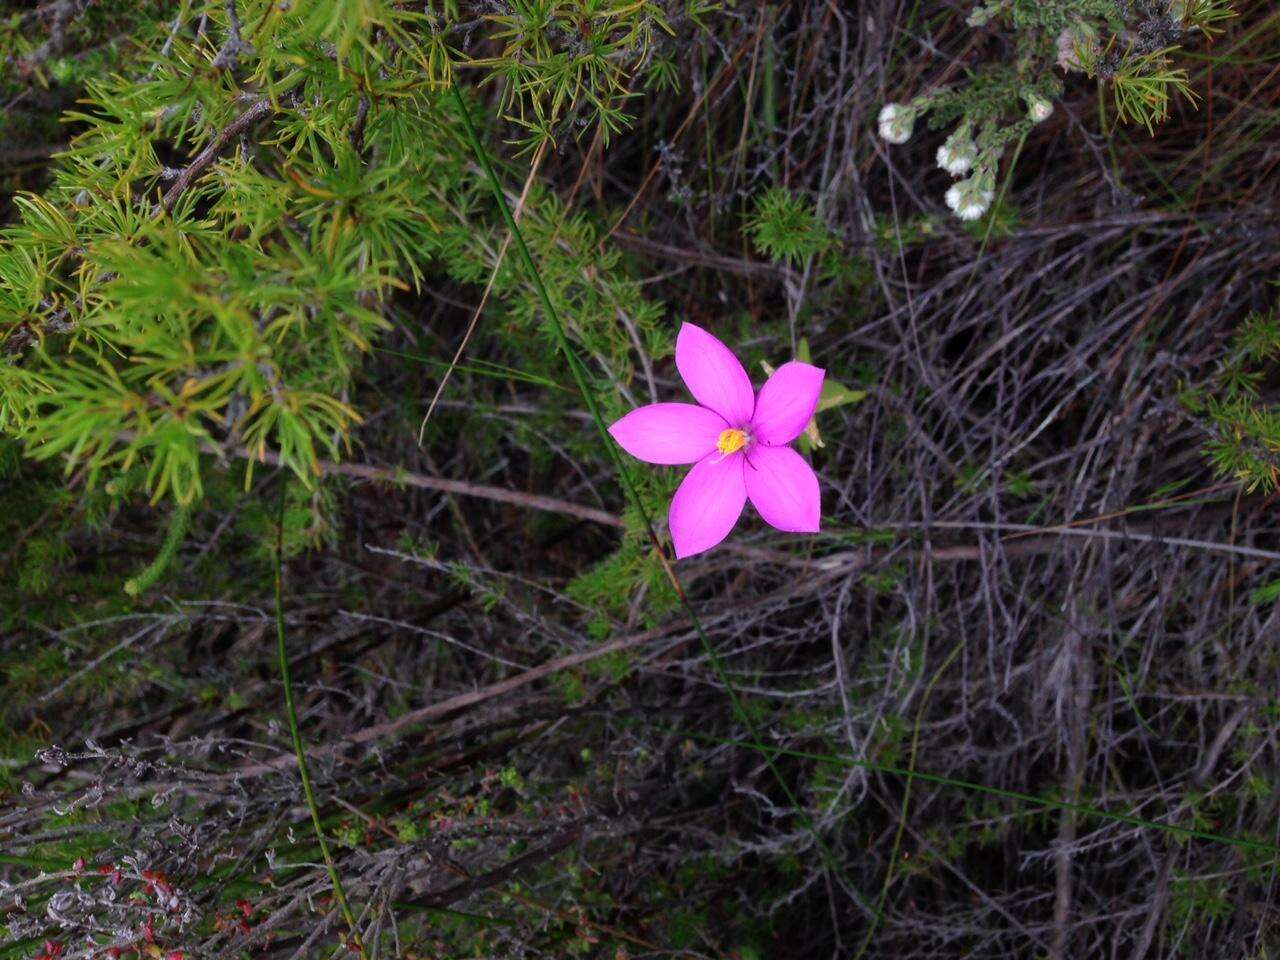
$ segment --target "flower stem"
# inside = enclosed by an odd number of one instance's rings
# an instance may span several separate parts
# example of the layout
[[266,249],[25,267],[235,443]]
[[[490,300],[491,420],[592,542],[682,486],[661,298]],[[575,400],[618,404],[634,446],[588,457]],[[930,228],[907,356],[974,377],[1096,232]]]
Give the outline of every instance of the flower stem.
[[347,900],[342,883],[324,833],[311,781],[297,715],[287,649],[283,609],[283,538],[287,485],[287,477],[282,471],[280,475],[281,486],[279,500],[274,561],[274,594],[279,668],[283,687],[287,720],[297,761],[305,800],[309,810],[316,838],[341,912],[348,926],[352,942],[362,958],[366,955],[355,918]]

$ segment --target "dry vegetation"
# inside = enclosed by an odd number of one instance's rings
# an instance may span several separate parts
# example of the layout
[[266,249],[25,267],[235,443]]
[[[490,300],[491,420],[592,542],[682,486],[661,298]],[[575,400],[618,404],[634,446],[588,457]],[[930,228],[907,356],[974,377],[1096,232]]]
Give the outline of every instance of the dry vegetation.
[[[969,3],[740,3],[656,42],[680,85],[638,87],[625,106],[635,121],[605,142],[590,129],[517,157],[492,84],[470,89],[513,203],[528,177],[536,259],[590,284],[609,272],[604,307],[558,286],[573,338],[609,411],[681,393],[665,334],[684,318],[713,329],[761,370],[806,340],[814,361],[867,397],[821,414],[824,533],[790,538],[751,519],[721,549],[672,567],[687,605],[667,581],[553,341],[529,326],[528,288],[512,250],[419,442],[426,407],[482,303],[490,260],[471,278],[425,261],[422,283],[378,292],[389,325],[362,360],[343,399],[364,415],[312,491],[268,461],[246,483],[241,442],[219,434],[202,455],[205,493],[175,536],[172,562],[123,591],[156,558],[174,507],[140,492],[104,501],[86,467],[32,459],[7,438],[0,643],[0,957],[64,956],[327,957],[346,946],[370,957],[1276,957],[1280,734],[1275,496],[1217,472],[1205,451],[1223,428],[1186,397],[1217,390],[1247,316],[1271,311],[1280,264],[1279,17],[1269,4],[1247,4],[1211,46],[1190,42],[1181,60],[1199,103],[1178,99],[1156,132],[1118,123],[1092,80],[1068,74],[1052,115],[1008,150],[992,215],[963,225],[943,206],[936,131],[892,147],[875,136],[877,111],[1008,54],[1007,37],[964,25]],[[8,195],[50,187],[50,154],[80,128],[54,122],[76,91],[39,84],[10,57],[10,142],[0,154]],[[359,933],[357,943],[335,900],[299,782],[276,662],[275,556],[283,515],[283,623],[319,815]],[[804,200],[811,247],[774,259],[752,220],[758,199],[777,186]],[[128,44],[129,17],[64,5],[103,19],[63,42],[82,60]],[[496,261],[506,234],[477,174],[466,214]],[[660,519],[677,472],[638,466],[631,473]],[[617,343],[578,320],[573,306],[621,312]],[[228,137],[232,153],[279,131],[271,118]],[[474,24],[467,56],[497,55],[498,45]],[[181,170],[210,138],[163,156]]]

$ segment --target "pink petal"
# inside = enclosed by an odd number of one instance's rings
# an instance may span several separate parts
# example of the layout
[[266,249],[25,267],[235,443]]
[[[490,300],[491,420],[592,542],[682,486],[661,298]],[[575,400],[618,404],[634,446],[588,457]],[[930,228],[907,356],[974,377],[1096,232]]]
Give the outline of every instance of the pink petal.
[[703,329],[691,323],[684,323],[679,331],[676,347],[676,363],[681,375],[693,396],[700,404],[717,412],[733,427],[742,427],[750,420],[755,404],[753,389],[748,375],[734,354],[719,340]]
[[669,523],[677,558],[682,559],[707,550],[719,544],[733,528],[745,504],[746,494],[744,482],[744,457],[740,452],[726,456],[716,452],[695,464],[676,491],[669,512]]
[[755,402],[755,411],[752,419],[753,433],[760,442],[772,446],[779,446],[789,443],[802,433],[812,418],[820,397],[825,371],[819,368],[799,361],[790,361],[779,367],[763,385]]
[[790,532],[813,533],[819,531],[820,511],[820,495],[817,477],[805,459],[791,447],[770,447],[757,444],[751,448],[744,473],[746,491],[756,509],[766,522],[778,529]]
[[713,411],[693,404],[679,403],[659,403],[636,408],[609,427],[610,434],[630,455],[649,463],[670,465],[694,463],[716,450],[718,437],[728,426],[722,417]]

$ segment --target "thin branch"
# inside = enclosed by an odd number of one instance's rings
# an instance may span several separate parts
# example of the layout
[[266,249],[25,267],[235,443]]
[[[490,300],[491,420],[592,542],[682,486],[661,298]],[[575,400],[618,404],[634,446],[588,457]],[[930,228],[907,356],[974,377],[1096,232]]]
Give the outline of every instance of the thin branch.
[[[401,468],[383,468],[357,463],[347,463],[318,459],[315,467],[323,475],[348,477],[386,484],[405,486],[482,499],[563,515],[616,528],[624,527],[623,520],[618,516],[596,508],[552,497],[510,489],[418,473]],[[203,452],[220,457],[235,457],[277,467],[283,465],[279,454],[271,450],[256,452],[242,446],[222,447],[212,443],[203,443],[200,448]],[[136,437],[134,431],[122,431],[118,437],[126,443]]]
[[281,483],[274,552],[274,592],[278,663],[284,695],[285,710],[304,796],[310,813],[314,831],[339,908],[347,924],[355,948],[362,958],[366,953],[354,915],[346,897],[343,885],[327,841],[311,781],[296,708],[287,647],[283,600],[283,536],[285,517],[287,483]]
[[[178,175],[173,184],[162,198],[161,206],[164,212],[171,212],[178,198],[206,168],[210,166],[232,140],[244,133],[259,121],[273,114],[275,109],[269,100],[263,99],[255,102],[243,113],[217,134],[214,138]],[[158,207],[156,217],[161,213]]]
[[[464,334],[432,397],[420,426],[418,436],[419,446],[423,443],[426,427],[455,368],[466,349],[477,327],[514,236],[509,230],[504,238],[488,280]],[[518,223],[521,217],[530,191],[541,166],[548,140],[540,143],[533,159],[524,186],[513,211],[513,218]]]
[[[322,474],[343,476],[396,485],[400,485],[511,504],[525,508],[560,514],[620,529],[625,525],[620,517],[596,508],[542,495],[413,472],[400,468],[380,468],[362,464],[336,462],[322,459],[317,461],[317,467]],[[259,455],[244,448],[236,448],[227,452],[245,459],[252,459],[274,466],[281,466],[280,456],[272,450]],[[210,448],[208,452],[224,452],[217,448]]]

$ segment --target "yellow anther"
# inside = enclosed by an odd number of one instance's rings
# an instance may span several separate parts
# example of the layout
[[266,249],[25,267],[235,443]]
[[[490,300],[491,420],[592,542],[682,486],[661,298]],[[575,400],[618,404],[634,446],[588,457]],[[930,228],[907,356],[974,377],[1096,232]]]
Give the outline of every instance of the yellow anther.
[[748,437],[744,431],[730,428],[723,431],[717,442],[717,448],[722,454],[729,455],[742,449],[748,445]]

